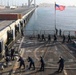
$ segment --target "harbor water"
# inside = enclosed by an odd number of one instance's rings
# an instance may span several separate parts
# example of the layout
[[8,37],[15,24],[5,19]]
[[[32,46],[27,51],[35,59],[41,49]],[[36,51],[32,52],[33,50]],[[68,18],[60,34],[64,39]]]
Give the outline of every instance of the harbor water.
[[38,7],[33,14],[28,23],[24,29],[24,30],[28,31],[29,30],[33,30],[31,31],[35,30],[33,31],[38,30],[38,31],[45,30],[51,30],[53,32],[52,30],[55,30],[55,26],[56,24],[56,28],[59,30],[60,29],[63,31],[68,31],[66,30],[73,31],[75,32],[76,28],[76,7],[66,7],[65,10],[62,11],[56,10],[56,12],[55,14],[55,10],[54,6],[50,7]]

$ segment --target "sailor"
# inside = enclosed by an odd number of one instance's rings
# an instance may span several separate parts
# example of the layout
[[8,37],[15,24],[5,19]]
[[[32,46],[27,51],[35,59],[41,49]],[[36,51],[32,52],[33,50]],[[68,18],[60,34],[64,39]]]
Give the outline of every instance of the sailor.
[[40,55],[40,62],[41,64],[39,72],[40,71],[44,71],[45,64],[43,59]]
[[22,28],[23,26],[23,24],[20,20],[20,24]]
[[61,36],[61,32],[62,32],[60,28],[59,32],[59,36]]
[[66,42],[65,41],[65,35],[63,35],[63,39],[62,43]]
[[71,38],[69,33],[68,38],[68,42],[71,42]]
[[42,34],[42,41],[45,40],[44,34]]
[[21,68],[23,66],[25,70],[25,64],[23,58],[20,56],[19,55],[19,60],[18,61],[20,64],[19,68]]
[[59,66],[57,73],[58,72],[62,72],[64,68],[64,59],[61,57],[60,57],[58,62]]
[[14,60],[14,51],[15,51],[13,47],[11,50],[11,60]]
[[6,65],[8,66],[9,61],[9,57],[7,56],[5,57]]
[[38,41],[40,38],[40,34],[38,34]]
[[6,57],[10,54],[7,53],[9,52],[8,47],[9,46],[5,45],[5,55]]
[[29,66],[28,70],[29,69],[33,66],[33,70],[35,70],[35,65],[33,59],[30,57],[28,57],[28,62],[30,62]]
[[48,41],[51,41],[51,38],[49,33],[48,37]]
[[58,41],[57,40],[57,38],[55,34],[54,35],[54,42]]
[[58,34],[58,29],[56,28],[55,27],[56,35]]
[[50,34],[48,36],[48,41],[50,44],[51,39]]

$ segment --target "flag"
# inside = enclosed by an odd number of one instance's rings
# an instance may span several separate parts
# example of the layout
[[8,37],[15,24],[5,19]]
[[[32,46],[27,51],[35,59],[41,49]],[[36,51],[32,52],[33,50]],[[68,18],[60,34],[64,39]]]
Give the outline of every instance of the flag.
[[63,11],[65,8],[65,6],[61,5],[55,4],[55,10],[58,10]]

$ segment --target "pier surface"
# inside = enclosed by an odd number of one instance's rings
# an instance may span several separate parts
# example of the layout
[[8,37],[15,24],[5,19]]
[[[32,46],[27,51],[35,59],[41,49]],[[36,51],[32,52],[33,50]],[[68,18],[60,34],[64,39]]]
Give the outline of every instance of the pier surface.
[[[0,14],[2,18],[1,17],[0,24],[0,31],[8,26],[13,23],[17,20],[20,18],[17,19],[14,19],[14,17],[11,21],[12,16],[11,18],[11,14],[17,14],[21,14],[21,18],[26,14],[31,11],[34,7],[18,7],[20,8],[12,9],[2,9],[0,12]],[[2,14],[6,16],[4,16],[2,17]],[[11,19],[6,19],[8,17]],[[15,16],[17,15],[12,15]],[[18,15],[18,16],[19,16],[20,15]],[[5,19],[2,19],[3,18]]]

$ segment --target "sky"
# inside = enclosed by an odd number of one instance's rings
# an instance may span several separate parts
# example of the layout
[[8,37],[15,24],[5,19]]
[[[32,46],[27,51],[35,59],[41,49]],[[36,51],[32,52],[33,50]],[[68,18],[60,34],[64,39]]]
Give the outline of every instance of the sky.
[[[36,4],[45,3],[50,3],[54,4],[56,1],[57,4],[66,5],[66,6],[71,5],[75,5],[76,7],[76,0],[36,0]],[[0,6],[2,4],[3,5],[7,5],[9,2],[9,5],[18,5],[27,4],[28,2],[28,0],[0,0]]]
[[53,3],[54,5],[55,2],[59,4],[68,6],[69,5],[76,5],[76,0],[36,0],[37,3],[43,3],[41,2],[48,3]]

